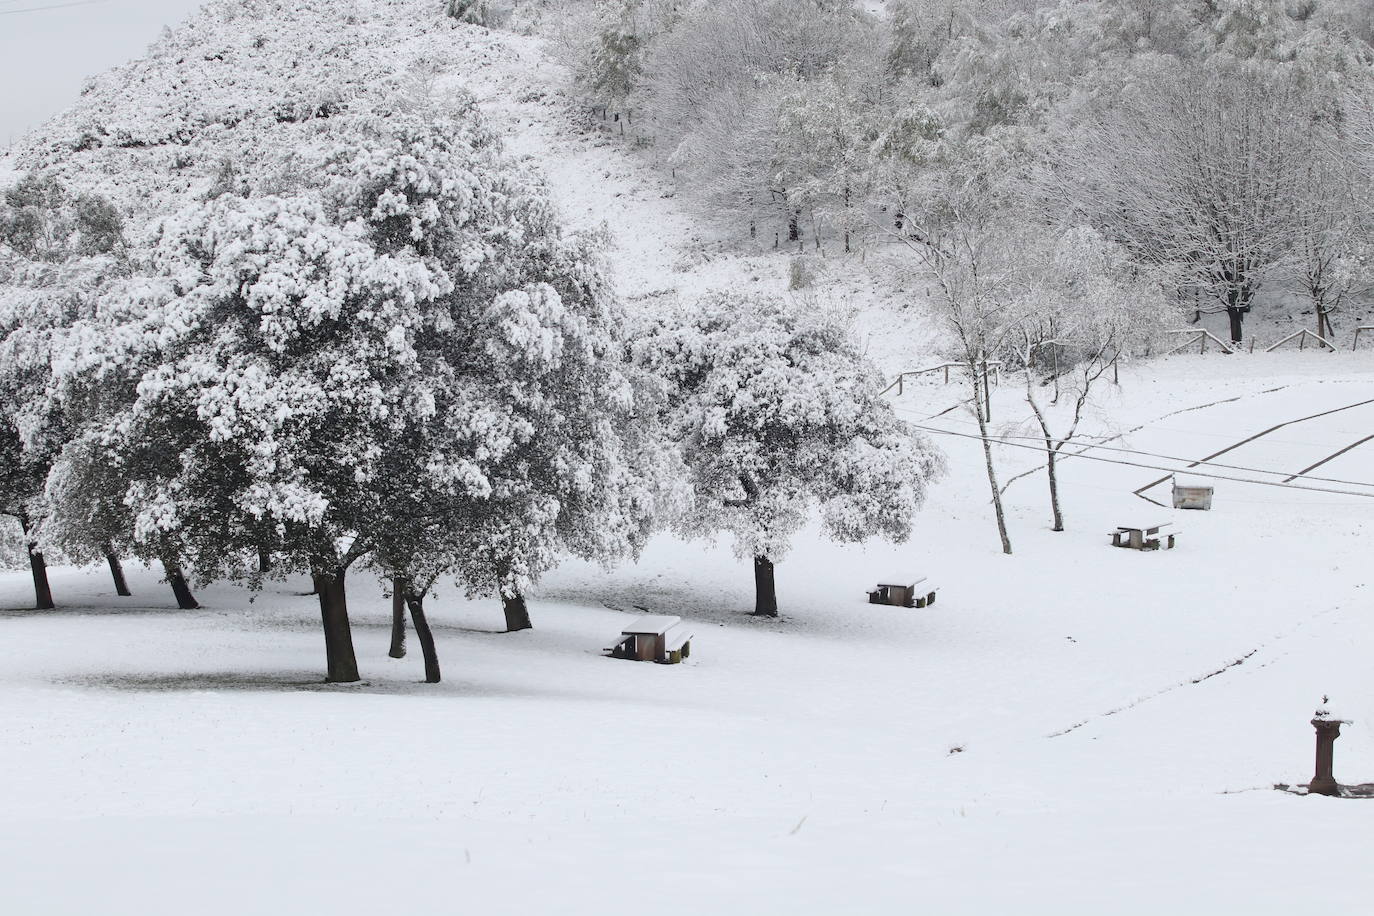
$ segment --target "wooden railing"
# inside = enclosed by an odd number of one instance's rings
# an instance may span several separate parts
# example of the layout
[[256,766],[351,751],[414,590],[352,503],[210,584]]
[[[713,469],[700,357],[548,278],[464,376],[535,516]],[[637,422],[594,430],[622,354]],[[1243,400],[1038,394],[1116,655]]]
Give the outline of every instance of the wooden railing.
[[[904,380],[908,377],[920,376],[935,372],[943,372],[943,383],[949,383],[951,369],[970,369],[970,364],[955,362],[948,362],[926,368],[901,372],[891,384],[881,391],[880,396],[896,389],[896,395],[902,395],[904,388]],[[984,365],[993,372],[997,385],[1001,382],[1000,370],[1002,365],[1001,361],[990,360]],[[981,368],[984,364],[980,362],[976,365]]]
[[1333,352],[1337,348],[1324,338],[1307,329],[1303,328],[1289,335],[1271,346],[1265,348],[1264,352],[1271,352],[1283,345],[1295,339],[1299,339],[1299,349],[1304,349],[1306,340],[1310,338]]
[[1193,328],[1167,331],[1166,333],[1173,335],[1191,335],[1189,339],[1161,355],[1167,356],[1180,351],[1184,348],[1194,344],[1200,344],[1199,352],[1206,354],[1208,341],[1213,342],[1224,353],[1234,353],[1235,350],[1204,328]]

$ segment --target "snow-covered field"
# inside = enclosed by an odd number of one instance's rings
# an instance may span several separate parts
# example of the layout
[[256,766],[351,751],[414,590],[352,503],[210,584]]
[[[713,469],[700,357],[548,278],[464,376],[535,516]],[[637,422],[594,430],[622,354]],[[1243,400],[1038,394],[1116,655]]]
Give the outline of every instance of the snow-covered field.
[[[431,601],[446,681],[424,686],[418,652],[400,662],[386,658],[388,607],[375,583],[355,578],[350,597],[364,684],[326,688],[317,611],[302,580],[275,585],[256,597],[228,584],[201,590],[202,611],[179,612],[153,571],[134,575],[135,598],[117,599],[102,569],[53,571],[60,610],[34,613],[26,574],[0,577],[0,866],[8,912],[402,912],[417,904],[438,912],[864,912],[1367,913],[1368,807],[1355,802],[1293,797],[1268,787],[1311,777],[1311,712],[1327,693],[1336,712],[1358,721],[1337,742],[1337,777],[1350,783],[1374,779],[1369,499],[1219,482],[1212,513],[1163,511],[1129,494],[1158,473],[1079,459],[1063,464],[1068,532],[1047,531],[1043,474],[1009,488],[1015,556],[999,555],[975,441],[945,437],[952,474],[935,488],[910,545],[840,547],[807,534],[778,569],[782,621],[753,620],[749,571],[727,548],[659,538],[638,565],[609,573],[571,563],[548,578],[531,601],[536,630],[502,635],[497,602],[464,602],[449,588]],[[1374,357],[1299,353],[1257,357],[1176,357],[1127,370],[1093,432],[1127,433],[1113,444],[1195,459],[1278,423],[1374,398]],[[1373,403],[1281,429],[1219,459],[1245,467],[1296,471],[1368,433]],[[677,668],[610,660],[599,654],[637,605],[690,618],[698,629],[692,658]],[[863,589],[894,567],[937,576],[940,600],[924,611],[866,605]],[[1146,554],[1108,547],[1108,529],[1140,516],[1173,518],[1184,528],[1177,550]],[[1364,446],[1312,473],[1336,480],[1374,480],[1374,447]],[[955,401],[954,387],[910,386],[899,404],[927,416]],[[1017,415],[1012,387],[993,406],[999,421]],[[1007,472],[1034,464],[1034,453],[1006,450]]]
[[[1221,457],[1226,477],[1282,479],[1367,436],[1374,425],[1374,353],[1175,356],[1123,368],[1120,389],[1103,385],[1084,428],[1120,451],[1062,464],[1067,532],[1051,533],[1043,473],[1011,481],[1007,495],[1015,555],[999,553],[973,421],[956,410],[963,389],[931,380],[909,383],[895,403],[905,417],[931,426],[951,461],[906,545],[835,546],[810,529],[777,569],[782,620],[752,619],[752,573],[729,546],[658,537],[638,564],[610,572],[572,561],[548,576],[529,600],[536,630],[505,635],[497,601],[466,601],[450,586],[429,600],[445,681],[427,686],[416,646],[404,661],[387,658],[389,609],[378,582],[356,575],[348,595],[364,683],[326,686],[318,607],[301,578],[253,594],[228,583],[198,589],[202,610],[178,611],[158,570],[130,570],[135,597],[118,599],[103,568],[52,570],[57,611],[35,612],[27,572],[0,572],[0,913],[868,913],[1357,914],[1371,909],[1369,821],[1374,805],[1274,792],[1312,776],[1312,712],[1327,694],[1334,712],[1356,720],[1336,745],[1337,778],[1374,782],[1373,441],[1314,469],[1316,492],[1218,480],[1213,512],[1160,509],[1132,492],[1174,468],[1286,423]],[[455,38],[454,60],[516,153],[534,158],[573,226],[608,226],[620,289],[630,307],[718,287],[786,291],[790,256],[753,250],[691,213],[666,177],[620,142],[579,131],[577,101],[534,39],[473,30]],[[885,293],[866,267],[831,258],[806,296],[856,308],[872,354],[890,374],[930,363],[918,289]],[[697,630],[690,659],[674,667],[610,660],[600,653],[638,608],[684,616]],[[866,604],[863,592],[893,570],[934,576],[941,587],[936,605],[915,611]],[[1110,548],[1107,531],[1136,519],[1180,524],[1179,548],[1150,554]],[[992,405],[999,436],[1033,433],[1014,383]],[[1034,449],[999,448],[1003,481],[1036,467]]]

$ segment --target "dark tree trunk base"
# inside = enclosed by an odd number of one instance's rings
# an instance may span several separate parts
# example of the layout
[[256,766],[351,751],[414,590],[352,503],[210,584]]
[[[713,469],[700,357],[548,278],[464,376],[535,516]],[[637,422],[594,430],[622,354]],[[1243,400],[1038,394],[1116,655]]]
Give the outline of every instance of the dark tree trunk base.
[[174,566],[166,567],[167,580],[172,589],[179,608],[183,610],[199,609],[200,605],[194,597],[180,569]]
[[402,579],[392,579],[392,619],[391,642],[388,655],[392,658],[400,659],[406,656],[406,636],[405,625],[406,603]]
[[117,595],[123,597],[131,597],[131,592],[128,587],[119,557],[114,551],[112,546],[107,545],[104,550],[114,584]]
[[423,597],[407,593],[405,599],[421,646],[425,669],[426,683],[440,683],[441,677],[435,642],[423,608]]
[[766,617],[778,618],[778,610],[774,574],[774,564],[766,557],[757,555],[754,559],[754,566],[756,593],[756,606],[752,615]]
[[37,542],[27,539],[31,529],[27,515],[19,516],[21,528],[26,540],[28,554],[35,593],[35,609],[40,610],[47,610],[55,608],[48,578],[45,560],[41,551],[37,550]]
[[1227,307],[1230,329],[1230,334],[1232,343],[1238,346],[1243,343],[1243,319],[1244,313],[1242,309],[1237,307]]
[[45,560],[42,553],[33,549],[32,543],[28,550],[35,593],[35,607],[39,610],[46,610],[55,608],[47,573]]
[[325,573],[316,572],[313,576],[316,594],[318,594],[326,646],[327,668],[327,683],[350,683],[360,680],[351,634],[351,629],[347,612],[344,571],[339,568]]
[[258,567],[259,573],[266,574],[272,570],[273,564],[271,552],[265,549],[258,549]]
[[525,600],[522,594],[518,593],[512,597],[501,595],[506,623],[506,632],[514,632],[533,628]]

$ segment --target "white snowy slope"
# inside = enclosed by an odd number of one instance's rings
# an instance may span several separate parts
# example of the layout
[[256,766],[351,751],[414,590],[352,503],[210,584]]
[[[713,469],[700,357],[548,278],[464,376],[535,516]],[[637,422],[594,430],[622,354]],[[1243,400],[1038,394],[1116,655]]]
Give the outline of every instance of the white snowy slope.
[[902,254],[881,249],[864,258],[819,258],[809,251],[803,255],[815,278],[803,291],[791,290],[791,253],[771,251],[769,239],[750,240],[702,215],[653,161],[662,151],[640,152],[587,105],[538,37],[475,29],[461,37],[473,49],[480,47],[480,66],[459,68],[437,83],[438,88],[459,87],[473,93],[494,124],[499,124],[509,152],[530,160],[545,178],[569,225],[582,230],[605,230],[610,238],[610,260],[622,295],[632,309],[651,308],[659,297],[695,298],[706,291],[728,289],[786,296],[800,295],[822,307],[851,311],[870,354],[908,369],[934,361],[929,323],[918,311],[925,292],[920,288],[891,290],[889,272],[902,266]]
[[[194,899],[197,912],[378,912],[414,906],[480,912],[1014,912],[1359,913],[1367,906],[1367,810],[1357,802],[1291,797],[1269,787],[1311,777],[1313,712],[1324,693],[1351,725],[1337,744],[1337,776],[1349,782],[1374,780],[1368,498],[1219,482],[1213,512],[1160,510],[1129,494],[1158,475],[1146,469],[1074,459],[1062,468],[1069,531],[1048,532],[1043,475],[1009,488],[1015,556],[999,555],[974,441],[948,438],[952,476],[937,487],[908,546],[838,547],[808,534],[778,570],[782,621],[752,620],[750,571],[721,546],[658,539],[640,564],[610,573],[573,563],[551,575],[531,602],[537,630],[503,635],[496,602],[464,602],[449,588],[432,601],[446,681],[424,686],[419,658],[387,659],[387,607],[378,584],[355,578],[349,596],[366,684],[324,688],[317,612],[303,581],[274,585],[258,597],[226,584],[202,590],[202,611],[178,612],[154,572],[136,574],[134,599],[116,599],[102,569],[54,571],[59,611],[33,612],[25,573],[0,579],[1,874],[17,912],[174,912]],[[1196,459],[1277,424],[1374,398],[1374,357],[1296,353],[1259,358],[1177,357],[1127,371],[1097,432],[1125,434],[1117,446]],[[1280,471],[1338,450],[1374,421],[1370,405],[1287,427],[1226,456],[1235,464]],[[600,656],[638,606],[684,617],[697,631],[690,660],[670,668]],[[866,604],[863,591],[894,568],[935,576],[942,586],[935,606],[914,611]],[[1144,513],[1174,520],[1182,531],[1176,550],[1146,553],[1110,548],[1106,532]],[[1322,470],[1354,492],[1373,492],[1374,451],[1354,450]],[[952,391],[937,384],[905,393],[904,408],[935,413]],[[1006,422],[1018,414],[1013,390],[1003,389],[993,411]],[[1004,448],[1007,474],[1034,462]]]

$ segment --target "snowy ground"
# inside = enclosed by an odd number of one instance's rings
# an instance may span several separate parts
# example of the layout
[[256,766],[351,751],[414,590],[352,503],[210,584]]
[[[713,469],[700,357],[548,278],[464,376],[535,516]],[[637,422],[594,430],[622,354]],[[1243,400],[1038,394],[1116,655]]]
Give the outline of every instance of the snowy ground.
[[[387,607],[374,583],[357,577],[350,594],[364,685],[325,688],[316,609],[297,580],[255,597],[226,584],[201,591],[202,611],[178,612],[152,572],[135,576],[136,598],[116,599],[101,569],[54,571],[59,611],[33,613],[25,574],[0,577],[0,876],[13,912],[201,912],[398,912],[411,905],[458,912],[1004,912],[1367,913],[1368,804],[1284,795],[1267,787],[1311,777],[1311,714],[1323,692],[1353,725],[1337,744],[1337,777],[1374,781],[1369,548],[1374,499],[1220,483],[1212,513],[1162,511],[1129,494],[1158,474],[1079,459],[1063,465],[1069,532],[1048,532],[1041,474],[1010,487],[1015,556],[998,554],[974,441],[945,438],[953,473],[935,491],[909,546],[834,547],[808,533],[778,569],[783,621],[749,619],[750,571],[727,548],[658,539],[640,564],[610,573],[572,564],[551,575],[532,602],[536,631],[501,635],[499,606],[442,593],[432,602],[446,681],[424,686],[418,658],[387,659]],[[1302,354],[1262,357],[1180,357],[1136,367],[1109,400],[1115,444],[1193,458],[1287,420],[1374,398],[1374,356]],[[1368,433],[1374,403],[1282,429],[1218,460],[1263,469],[1296,470]],[[674,668],[605,659],[599,653],[637,605],[690,618],[698,629],[691,660]],[[862,590],[893,567],[935,574],[943,585],[937,605],[921,611],[867,606]],[[1175,517],[1184,530],[1177,550],[1148,554],[1110,548],[1106,530],[1138,516]],[[1374,442],[1313,473],[1340,480],[1374,481]],[[958,400],[954,386],[909,387],[899,404],[927,416]],[[993,407],[1001,420],[1017,411],[1010,387]],[[1007,452],[1007,471],[1034,464],[1034,453]]]
[[[117,599],[101,569],[54,569],[59,611],[34,613],[26,574],[0,573],[0,909],[18,913],[387,913],[391,912],[570,913],[1366,913],[1370,904],[1368,823],[1374,804],[1287,796],[1268,787],[1311,777],[1311,713],[1324,693],[1355,724],[1337,743],[1337,776],[1349,782],[1374,780],[1374,679],[1370,679],[1372,499],[1220,482],[1212,513],[1162,510],[1130,494],[1160,472],[1076,458],[1062,466],[1068,532],[1048,532],[1043,474],[1017,480],[1008,491],[1015,556],[998,553],[976,441],[942,436],[951,463],[907,546],[836,547],[808,532],[778,568],[782,621],[752,620],[750,570],[721,545],[655,540],[640,564],[609,573],[572,563],[550,576],[530,602],[537,630],[503,635],[497,602],[465,602],[449,588],[431,601],[446,681],[424,686],[419,658],[387,659],[387,607],[375,582],[356,576],[349,594],[364,684],[326,688],[317,611],[302,580],[276,584],[255,597],[229,584],[201,589],[202,611],[178,612],[154,571],[133,574],[135,598]],[[533,39],[472,33],[468,84],[502,123],[516,152],[536,158],[567,215],[582,227],[609,224],[621,286],[631,304],[721,286],[786,290],[788,257],[736,254],[685,207],[668,182],[614,140],[577,131],[574,100]],[[1098,404],[1089,429],[1118,446],[1195,460],[1290,419],[1347,408],[1281,428],[1217,459],[1246,468],[1297,471],[1370,433],[1373,416],[1374,353],[1175,356],[1130,368]],[[922,322],[834,258],[814,295],[859,308],[874,354],[891,373],[925,364]],[[603,659],[601,653],[637,605],[689,618],[698,630],[691,660],[675,668]],[[934,608],[907,611],[864,604],[863,591],[893,568],[935,575],[943,586]],[[1137,518],[1174,518],[1184,527],[1178,550],[1153,554],[1111,549],[1105,532]],[[896,405],[919,421],[959,403],[957,385],[910,384]],[[1312,472],[1335,480],[1374,481],[1374,442]],[[1000,433],[1030,433],[1012,385],[994,403]],[[1003,448],[1004,478],[1035,466],[1034,452]],[[929,423],[966,434],[973,425],[955,411]]]

